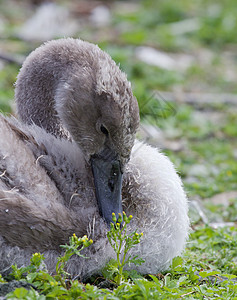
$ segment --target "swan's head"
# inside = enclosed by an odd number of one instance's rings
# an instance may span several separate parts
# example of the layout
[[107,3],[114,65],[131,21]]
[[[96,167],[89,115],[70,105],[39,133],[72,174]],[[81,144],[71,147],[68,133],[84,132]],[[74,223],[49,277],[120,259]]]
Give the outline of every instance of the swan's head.
[[[39,111],[38,117],[35,111],[31,116],[34,122],[42,124],[49,131],[55,132],[51,120],[46,120],[54,118],[55,122],[67,130],[83,152],[87,161],[91,164],[94,177],[96,192],[100,213],[109,224],[112,219],[112,211],[117,214],[122,212],[121,195],[122,175],[123,169],[130,156],[139,122],[139,111],[137,101],[133,95],[130,84],[125,75],[113,61],[110,56],[94,45],[80,40],[68,39],[64,39],[47,43],[31,54],[23,66],[18,79],[16,92],[18,107],[21,118],[29,123],[29,116],[25,116],[26,109],[21,109],[21,102],[20,95],[22,87],[26,89],[23,75],[27,71],[34,75],[34,80],[27,78],[31,85],[37,85],[36,91],[53,89],[52,93],[48,91],[37,101],[42,104],[47,98],[48,105],[44,107],[44,111]],[[49,110],[55,109],[53,113]],[[41,119],[39,123],[39,114]]]
[[87,160],[93,156],[101,153],[106,149],[110,149],[113,154],[119,158],[122,169],[129,159],[134,142],[135,134],[139,124],[139,111],[137,101],[132,92],[130,82],[128,82],[126,76],[108,55],[93,45],[93,50],[97,50],[98,54],[95,62],[90,61],[81,68],[76,69],[72,74],[63,80],[58,86],[55,97],[56,103],[56,110],[63,124],[83,151]]

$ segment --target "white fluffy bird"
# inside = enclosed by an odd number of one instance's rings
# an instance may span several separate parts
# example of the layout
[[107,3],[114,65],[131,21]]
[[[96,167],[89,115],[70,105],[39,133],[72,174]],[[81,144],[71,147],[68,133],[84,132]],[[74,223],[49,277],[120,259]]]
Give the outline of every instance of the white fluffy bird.
[[68,38],[48,42],[34,51],[27,57],[19,74],[16,85],[16,99],[19,121],[13,118],[0,118],[0,272],[6,272],[14,262],[20,266],[27,265],[32,254],[37,251],[44,254],[49,271],[54,272],[57,256],[62,252],[60,245],[67,242],[69,237],[74,233],[81,237],[85,234],[95,242],[83,251],[89,259],[83,259],[75,256],[69,261],[68,270],[72,275],[79,275],[83,278],[99,271],[114,254],[106,235],[113,211],[117,215],[123,211],[134,216],[130,226],[131,231],[136,229],[144,234],[140,244],[131,249],[131,254],[140,256],[146,261],[140,266],[131,266],[142,273],[156,273],[167,268],[174,257],[182,252],[188,235],[189,223],[187,212],[187,200],[181,181],[169,159],[156,149],[135,140],[135,134],[139,124],[139,114],[138,105],[125,74],[121,71],[110,56],[94,45],[77,39]]

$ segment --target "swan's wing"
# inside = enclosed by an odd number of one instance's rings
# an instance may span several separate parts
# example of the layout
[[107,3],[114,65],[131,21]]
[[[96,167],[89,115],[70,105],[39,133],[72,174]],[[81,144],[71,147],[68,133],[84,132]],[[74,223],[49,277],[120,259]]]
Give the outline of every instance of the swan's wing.
[[82,152],[76,143],[62,138],[58,138],[35,125],[27,126],[21,123],[14,118],[7,119],[7,120],[10,127],[24,144],[29,148],[35,158],[36,162],[46,171],[48,177],[53,181],[63,198],[65,206],[70,207],[76,202],[85,200],[85,199],[89,200],[90,205],[95,205],[94,183],[93,183],[91,170],[89,165],[86,161]]
[[83,223],[82,221],[79,227],[76,215],[64,205],[64,199],[54,183],[48,175],[46,170],[39,164],[28,144],[31,143],[41,151],[43,146],[38,144],[32,135],[16,126],[4,117],[0,116],[0,214],[0,234],[8,241],[13,244],[24,247],[34,244],[42,249],[49,244],[58,246],[63,241],[65,242],[73,232],[85,233],[86,229],[82,227]]
[[30,148],[27,144],[25,140],[35,142],[32,136],[28,135],[27,131],[25,132],[20,129],[14,127],[9,121],[0,115],[0,172],[1,170],[0,179],[7,186],[8,190],[17,189],[20,193],[25,194],[35,203],[44,203],[45,199],[49,198],[56,203],[63,203],[63,200],[55,185],[49,177],[44,169],[40,165],[33,154]]
[[[54,181],[49,175],[49,169],[60,171],[60,160],[64,157],[63,152],[73,152],[67,166],[67,162],[62,163],[66,169],[76,163],[77,158],[72,147],[68,150],[59,141],[52,145],[51,139],[36,133],[38,139],[34,137],[35,128],[31,133],[29,128],[22,125],[17,126],[17,121],[0,116],[0,272],[7,271],[14,262],[19,266],[28,264],[32,253],[39,251],[45,255],[48,269],[54,272],[60,245],[68,242],[68,237],[75,233],[79,236],[86,234],[94,239],[94,235],[100,234],[100,238],[94,241],[93,245],[85,250],[85,255],[92,258],[84,261],[76,258],[68,264],[68,271],[73,274],[87,274],[103,266],[108,259],[107,255],[111,249],[105,241],[106,229],[104,222],[101,223],[97,208],[87,198],[88,192],[81,197],[77,195],[71,200],[71,206],[65,204],[65,200]],[[48,170],[40,164],[36,154],[42,152],[50,160],[46,161]],[[61,157],[54,166],[50,161],[51,154],[55,154],[61,152]],[[57,152],[54,147],[58,148]]]
[[68,237],[74,233],[78,226],[76,221],[70,213],[59,203],[54,205],[47,203],[35,203],[30,199],[17,192],[16,190],[6,190],[0,189],[0,234],[10,245],[25,248],[31,247],[35,251],[43,251],[47,249],[59,249],[59,245],[66,243],[68,241]]

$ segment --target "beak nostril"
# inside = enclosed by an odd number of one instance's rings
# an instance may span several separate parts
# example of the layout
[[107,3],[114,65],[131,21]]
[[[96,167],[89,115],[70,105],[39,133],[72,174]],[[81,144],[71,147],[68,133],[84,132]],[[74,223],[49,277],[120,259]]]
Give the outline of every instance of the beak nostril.
[[110,178],[108,181],[108,185],[110,189],[111,192],[115,191],[114,190],[114,186],[115,184],[113,178]]
[[109,187],[111,192],[113,192],[116,184],[118,180],[118,178],[120,173],[119,172],[119,164],[116,160],[115,162],[113,162],[111,170],[110,176],[108,180],[108,187]]

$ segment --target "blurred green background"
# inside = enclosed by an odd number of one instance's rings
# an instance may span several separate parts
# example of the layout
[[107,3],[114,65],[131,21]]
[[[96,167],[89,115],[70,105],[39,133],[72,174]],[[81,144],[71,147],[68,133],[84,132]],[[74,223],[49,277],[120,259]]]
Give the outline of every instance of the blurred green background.
[[[236,84],[237,74],[237,0],[200,0],[192,1],[184,0],[174,1],[170,0],[116,1],[57,1],[45,3],[41,1],[6,1],[0,0],[0,109],[4,112],[14,112],[14,84],[21,63],[26,55],[46,40],[68,36],[78,37],[97,44],[111,55],[132,82],[133,89],[139,103],[142,123],[138,137],[161,148],[175,164],[179,173],[182,177],[190,200],[203,200],[205,208],[209,210],[208,216],[209,220],[237,221],[237,105],[237,88]],[[194,217],[195,222],[199,222],[201,217]]]

